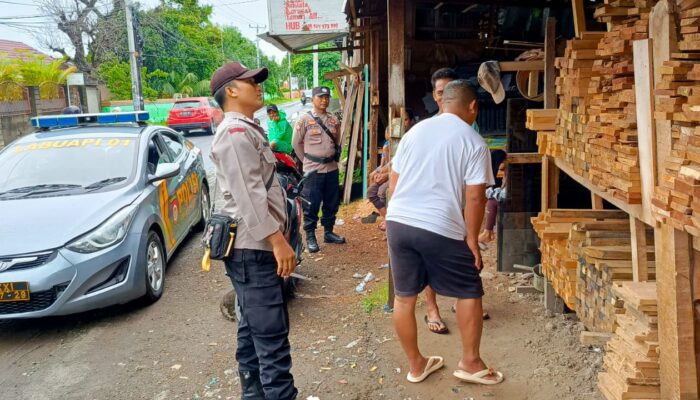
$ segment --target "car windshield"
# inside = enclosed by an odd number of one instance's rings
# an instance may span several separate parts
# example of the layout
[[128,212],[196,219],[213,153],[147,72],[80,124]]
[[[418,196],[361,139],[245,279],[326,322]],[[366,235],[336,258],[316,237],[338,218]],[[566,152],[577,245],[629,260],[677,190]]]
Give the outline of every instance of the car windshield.
[[173,107],[173,109],[199,108],[203,105],[198,101],[185,101],[181,102],[176,102]]
[[86,138],[52,139],[26,143],[16,143],[0,152],[0,194],[13,194],[22,193],[24,198],[35,190],[40,190],[44,193],[48,191],[65,191],[70,189],[72,193],[79,193],[112,185],[125,181],[133,175],[138,143],[134,138],[122,137],[92,137]]

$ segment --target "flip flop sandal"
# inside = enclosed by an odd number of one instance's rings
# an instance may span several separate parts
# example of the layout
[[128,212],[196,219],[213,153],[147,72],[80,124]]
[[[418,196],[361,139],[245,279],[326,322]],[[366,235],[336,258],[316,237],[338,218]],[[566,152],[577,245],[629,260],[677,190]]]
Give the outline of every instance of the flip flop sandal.
[[[449,330],[446,325],[442,320],[434,321],[429,320],[427,315],[424,315],[424,320],[430,331],[437,334],[448,334]],[[441,328],[437,330],[430,329],[430,324],[441,326],[443,328]]]
[[[500,371],[495,371],[490,368],[488,368],[481,371],[471,374],[468,372],[461,369],[458,369],[453,372],[453,376],[454,376],[462,381],[470,383],[476,383],[486,385],[493,385],[501,383],[504,379],[504,375]],[[490,375],[496,375],[496,380],[486,379],[486,377]]]
[[444,358],[437,356],[430,356],[423,372],[420,376],[416,377],[412,376],[409,371],[406,378],[409,382],[414,383],[419,383],[423,381],[430,375],[444,366]]
[[[489,320],[490,318],[490,316],[488,312],[486,311],[484,311],[482,316],[483,318],[483,320]],[[456,313],[456,309],[454,305],[451,306],[451,311],[454,313]]]

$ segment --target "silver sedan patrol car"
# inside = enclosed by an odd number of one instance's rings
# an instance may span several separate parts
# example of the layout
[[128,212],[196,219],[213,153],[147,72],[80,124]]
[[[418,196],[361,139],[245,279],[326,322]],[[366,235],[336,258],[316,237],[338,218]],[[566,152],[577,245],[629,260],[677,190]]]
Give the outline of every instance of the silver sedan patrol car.
[[147,303],[157,301],[163,294],[166,263],[191,230],[204,224],[210,212],[210,199],[207,179],[200,150],[173,130],[160,126],[146,126],[147,112],[67,115],[34,118],[31,122],[38,130],[11,143],[0,151],[0,319],[30,318],[70,314],[127,302],[141,298]]

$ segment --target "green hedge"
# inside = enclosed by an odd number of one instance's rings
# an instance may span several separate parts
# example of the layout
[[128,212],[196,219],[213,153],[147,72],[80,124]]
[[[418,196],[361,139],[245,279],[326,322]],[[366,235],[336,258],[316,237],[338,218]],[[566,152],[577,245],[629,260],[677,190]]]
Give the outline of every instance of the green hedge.
[[[161,125],[165,125],[170,110],[173,106],[174,102],[172,103],[161,103],[145,104],[145,111],[149,111],[149,122],[152,124]],[[122,112],[133,111],[134,109],[132,105],[127,105],[123,106],[116,106],[102,107],[102,112],[106,113],[113,112],[114,108],[119,107]]]

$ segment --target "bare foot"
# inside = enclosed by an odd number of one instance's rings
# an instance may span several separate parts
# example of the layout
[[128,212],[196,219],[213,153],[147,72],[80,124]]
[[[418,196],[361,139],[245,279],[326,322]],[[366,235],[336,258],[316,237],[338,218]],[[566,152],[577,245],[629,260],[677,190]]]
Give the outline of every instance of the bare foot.
[[[482,371],[488,368],[484,362],[480,359],[468,363],[463,360],[458,363],[458,368],[467,372],[470,374],[474,374],[478,372]],[[495,381],[499,379],[495,372],[490,374],[483,377],[482,379],[490,380]]]

